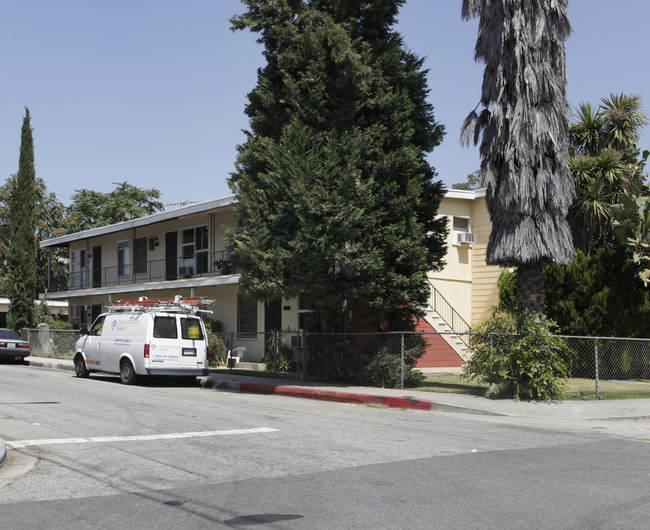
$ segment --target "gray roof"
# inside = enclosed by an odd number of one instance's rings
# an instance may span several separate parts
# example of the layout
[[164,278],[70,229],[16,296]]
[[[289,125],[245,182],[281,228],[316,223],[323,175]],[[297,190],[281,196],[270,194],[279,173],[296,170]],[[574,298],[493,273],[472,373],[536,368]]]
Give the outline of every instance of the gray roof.
[[235,204],[237,200],[235,195],[230,195],[224,197],[195,203],[171,210],[161,212],[128,221],[90,229],[42,241],[40,247],[47,247],[64,246],[72,242],[148,225],[173,219],[197,213],[199,213]]
[[[238,202],[234,194],[223,197],[195,203],[171,210],[160,212],[132,220],[78,232],[46,240],[39,243],[42,248],[47,247],[65,246],[72,242],[144,226],[177,218],[184,216],[211,210],[232,205]],[[447,189],[444,194],[449,198],[473,199],[485,195],[485,189],[473,190],[463,190]]]

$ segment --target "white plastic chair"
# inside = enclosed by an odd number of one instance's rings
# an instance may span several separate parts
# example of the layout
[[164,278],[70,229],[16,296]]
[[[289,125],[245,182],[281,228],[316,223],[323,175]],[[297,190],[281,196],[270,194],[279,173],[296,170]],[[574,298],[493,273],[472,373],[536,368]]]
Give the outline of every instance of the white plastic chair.
[[226,366],[230,366],[230,362],[231,358],[235,363],[243,362],[243,356],[247,349],[246,347],[239,347],[229,350],[226,362]]

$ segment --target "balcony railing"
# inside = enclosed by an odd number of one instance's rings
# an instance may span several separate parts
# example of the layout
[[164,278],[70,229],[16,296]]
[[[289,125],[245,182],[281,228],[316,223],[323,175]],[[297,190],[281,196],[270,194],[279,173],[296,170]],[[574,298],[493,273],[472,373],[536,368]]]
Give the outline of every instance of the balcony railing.
[[94,269],[84,269],[70,273],[70,289],[73,290],[91,287],[95,288],[122,285],[144,283],[156,281],[170,281],[187,278],[233,274],[237,272],[228,260],[225,251],[216,251],[211,253],[198,253],[189,257],[170,258],[132,263]]

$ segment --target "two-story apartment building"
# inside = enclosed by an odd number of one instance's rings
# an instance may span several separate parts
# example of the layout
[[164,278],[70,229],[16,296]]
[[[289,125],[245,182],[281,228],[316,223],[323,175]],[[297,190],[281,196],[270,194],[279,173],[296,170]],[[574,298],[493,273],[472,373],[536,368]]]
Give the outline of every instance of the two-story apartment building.
[[[225,227],[238,225],[233,209],[237,197],[229,196],[193,204],[129,221],[92,229],[43,241],[41,247],[68,247],[70,279],[68,291],[47,294],[48,300],[68,300],[70,320],[79,327],[89,325],[112,301],[142,297],[157,298],[200,296],[217,300],[210,319],[220,321],[224,331],[233,333],[238,342],[232,346],[246,346],[250,360],[262,359],[265,342],[259,333],[280,329],[299,329],[303,308],[298,300],[279,300],[263,302],[248,299],[239,293],[238,285],[240,276],[228,261],[225,250]],[[429,276],[432,287],[431,309],[422,325],[440,329],[441,322],[456,323],[460,319],[474,326],[488,315],[490,307],[496,303],[496,278],[500,270],[484,265],[485,247],[490,230],[483,192],[449,190],[441,205],[440,214],[448,217],[450,222],[449,247],[446,268]]]

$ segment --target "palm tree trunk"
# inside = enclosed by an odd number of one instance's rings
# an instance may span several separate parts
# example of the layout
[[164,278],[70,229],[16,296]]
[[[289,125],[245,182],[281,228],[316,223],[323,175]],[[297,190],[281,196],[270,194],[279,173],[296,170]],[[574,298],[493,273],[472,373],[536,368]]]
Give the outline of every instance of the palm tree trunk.
[[543,272],[546,265],[548,264],[546,260],[541,260],[522,264],[517,267],[517,282],[515,295],[520,305],[538,314],[540,317],[545,314],[547,290]]

